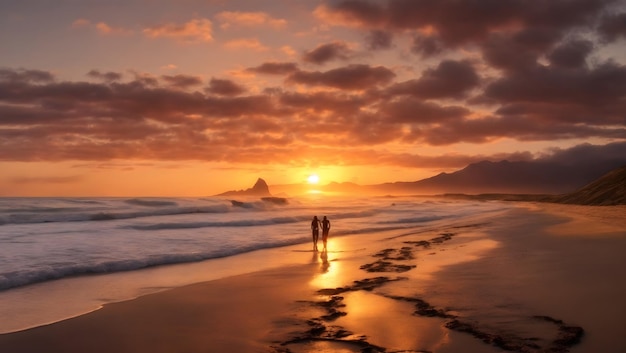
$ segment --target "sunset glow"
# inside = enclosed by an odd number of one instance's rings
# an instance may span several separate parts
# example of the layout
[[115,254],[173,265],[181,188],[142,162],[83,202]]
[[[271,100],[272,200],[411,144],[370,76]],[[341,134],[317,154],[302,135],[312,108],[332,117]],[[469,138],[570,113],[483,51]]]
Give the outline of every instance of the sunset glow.
[[320,180],[319,176],[315,174],[313,174],[309,176],[308,175],[307,182],[310,184],[318,184]]
[[175,2],[133,0],[113,3],[91,0],[59,3],[33,0],[0,3],[2,55],[0,59],[0,196],[201,196],[250,187],[259,176],[272,185],[298,183],[320,184],[351,182],[363,184],[418,180],[462,168],[478,161],[514,161],[586,159],[608,152],[626,155],[626,71],[625,32],[626,4],[623,0],[542,1],[528,2],[433,1],[276,1],[268,2],[195,0]]

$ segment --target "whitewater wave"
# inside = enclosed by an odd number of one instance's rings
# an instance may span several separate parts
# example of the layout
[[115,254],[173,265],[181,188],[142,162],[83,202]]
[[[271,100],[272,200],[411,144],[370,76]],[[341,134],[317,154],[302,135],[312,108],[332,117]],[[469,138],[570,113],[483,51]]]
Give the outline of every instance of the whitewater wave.
[[178,205],[177,202],[171,201],[154,200],[144,199],[128,199],[130,200],[125,200],[126,203],[133,205],[152,207],[174,206]]
[[191,222],[169,223],[164,223],[141,225],[128,226],[129,229],[142,230],[153,230],[176,229],[186,229],[212,227],[242,227],[259,226],[272,225],[302,222],[308,220],[308,216],[304,217],[279,217],[267,219],[255,219],[231,221],[215,222]]
[[44,268],[16,271],[0,274],[0,290],[4,290],[36,283],[73,276],[110,273],[137,270],[155,266],[175,264],[194,262],[225,257],[262,249],[292,245],[309,241],[308,236],[299,238],[287,239],[258,244],[250,244],[228,247],[215,251],[175,254],[169,254],[151,255],[146,258],[96,262],[92,263],[78,263],[49,265]]
[[7,224],[48,223],[57,222],[68,222],[101,221],[116,220],[160,216],[202,213],[226,213],[232,211],[232,207],[225,204],[209,206],[183,207],[159,208],[166,206],[164,203],[159,206],[153,205],[147,210],[138,210],[132,209],[119,211],[111,208],[103,209],[82,209],[78,208],[72,209],[39,209],[34,211],[25,209],[20,212],[10,209],[2,215],[0,215],[0,225]]

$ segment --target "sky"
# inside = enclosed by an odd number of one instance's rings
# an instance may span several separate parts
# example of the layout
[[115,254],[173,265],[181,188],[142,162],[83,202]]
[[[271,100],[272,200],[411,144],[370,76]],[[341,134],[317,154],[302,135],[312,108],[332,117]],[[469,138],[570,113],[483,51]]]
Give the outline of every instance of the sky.
[[352,182],[365,185],[396,181],[415,181],[484,160],[531,161],[593,149],[596,153],[578,155],[581,159],[606,153],[626,153],[626,0],[345,0],[341,1],[285,0],[260,1],[182,0],[7,0],[0,2],[0,196],[202,196],[251,187],[259,176],[271,184],[305,183],[310,175],[319,175],[319,183]]

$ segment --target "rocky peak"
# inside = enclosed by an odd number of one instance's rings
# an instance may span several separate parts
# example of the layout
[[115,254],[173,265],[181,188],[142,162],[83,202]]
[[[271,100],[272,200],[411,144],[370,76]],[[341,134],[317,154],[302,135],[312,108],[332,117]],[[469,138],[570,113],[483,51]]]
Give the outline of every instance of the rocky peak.
[[267,184],[264,179],[260,178],[258,178],[256,182],[252,188],[247,190],[252,194],[262,196],[269,196],[271,195]]
[[254,196],[265,197],[272,196],[269,190],[268,184],[262,178],[258,178],[256,182],[253,187],[244,190],[230,191],[217,195],[218,196]]

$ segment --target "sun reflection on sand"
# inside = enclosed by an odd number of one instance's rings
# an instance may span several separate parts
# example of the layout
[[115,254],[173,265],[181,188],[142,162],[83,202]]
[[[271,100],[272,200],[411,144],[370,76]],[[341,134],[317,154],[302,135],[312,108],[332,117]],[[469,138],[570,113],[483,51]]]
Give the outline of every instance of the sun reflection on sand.
[[329,260],[329,255],[327,251],[318,252],[319,274],[315,276],[310,283],[314,288],[336,288],[345,285],[345,278],[341,275],[343,266],[342,262]]
[[367,332],[370,341],[390,349],[405,349],[409,347],[432,350],[446,345],[449,340],[448,332],[443,325],[443,319],[437,318],[428,318],[417,316],[411,314],[414,310],[413,304],[387,298],[378,294],[364,291],[358,291],[345,294],[345,303],[349,311],[348,315],[337,320],[337,324],[347,327],[356,332]]

